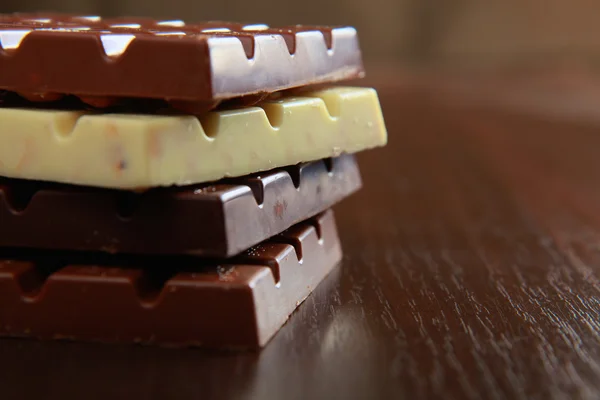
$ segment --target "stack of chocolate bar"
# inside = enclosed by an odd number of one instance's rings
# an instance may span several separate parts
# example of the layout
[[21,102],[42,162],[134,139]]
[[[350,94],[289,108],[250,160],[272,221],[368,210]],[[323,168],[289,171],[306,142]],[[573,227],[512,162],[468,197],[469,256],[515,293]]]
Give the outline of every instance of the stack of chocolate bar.
[[191,25],[178,21],[21,14],[0,16],[0,335],[7,336],[222,347],[254,347],[264,345],[342,257],[331,206],[361,188],[360,176],[353,153],[386,144],[386,133],[376,93],[373,89],[335,86],[331,83],[362,77],[363,69],[356,31],[348,27],[283,27],[216,22]]

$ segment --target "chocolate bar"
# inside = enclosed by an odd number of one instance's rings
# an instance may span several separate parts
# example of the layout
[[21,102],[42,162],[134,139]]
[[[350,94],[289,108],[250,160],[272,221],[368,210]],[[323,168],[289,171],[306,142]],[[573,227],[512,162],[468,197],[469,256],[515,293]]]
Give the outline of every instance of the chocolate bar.
[[87,255],[26,252],[5,249],[0,251],[0,335],[8,336],[110,342],[131,342],[166,345],[220,347],[255,347],[264,345],[284,323],[292,312],[310,293],[341,259],[341,251],[332,212],[327,212],[306,222],[298,224],[282,234],[251,249],[235,259],[202,261],[197,258],[172,258],[166,257],[115,259],[105,256],[101,261]]
[[0,176],[120,189],[142,189],[159,186],[184,185],[213,181],[226,177],[236,177],[284,166],[337,156],[343,153],[353,153],[385,144],[387,140],[384,122],[376,92],[372,89],[338,87],[275,100],[264,101],[260,106],[210,112],[200,118],[192,116],[140,115],[30,109],[0,108]]
[[352,155],[344,155],[337,158],[283,168],[265,173],[227,180],[214,184],[172,189],[158,189],[137,193],[9,179],[0,180],[0,246],[74,250],[100,251],[116,253],[169,254],[189,254],[224,257],[232,256],[328,208],[360,188],[361,181],[357,163]]
[[55,100],[64,94],[76,95],[89,104],[103,106],[110,104],[115,97],[167,99],[172,102],[198,102],[212,107],[220,100],[260,93],[268,93],[295,87],[363,77],[362,60],[356,30],[351,27],[290,26],[274,28],[261,24],[246,25],[228,22],[211,22],[187,24],[182,21],[161,21],[144,18],[103,19],[96,16],[79,16],[51,14],[0,15],[0,88],[20,93],[28,98],[40,101]]

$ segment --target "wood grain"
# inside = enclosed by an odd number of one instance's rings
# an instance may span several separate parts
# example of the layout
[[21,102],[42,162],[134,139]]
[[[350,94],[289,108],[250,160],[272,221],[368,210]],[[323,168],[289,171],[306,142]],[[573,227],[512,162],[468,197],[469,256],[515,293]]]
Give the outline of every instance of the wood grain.
[[441,84],[406,84],[379,87],[391,141],[386,149],[364,153],[360,158],[366,188],[335,208],[346,256],[342,266],[302,305],[271,343],[260,353],[232,353],[6,340],[0,340],[0,384],[3,399],[137,398],[346,399],[386,398],[505,399],[594,399],[600,397],[600,168],[600,119],[566,118],[557,113],[533,112],[534,108],[475,102],[452,90],[441,90]]

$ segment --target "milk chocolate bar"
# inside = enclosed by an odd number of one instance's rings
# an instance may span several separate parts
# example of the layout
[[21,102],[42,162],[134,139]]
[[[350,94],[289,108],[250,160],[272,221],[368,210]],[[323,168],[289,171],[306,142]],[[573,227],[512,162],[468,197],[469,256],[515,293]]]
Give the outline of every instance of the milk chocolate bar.
[[103,19],[97,16],[80,16],[53,14],[0,15],[0,89],[10,90],[39,101],[54,100],[64,94],[75,95],[92,105],[107,105],[114,98],[157,98],[177,102],[199,102],[205,104],[215,104],[220,100],[260,93],[268,93],[290,88],[355,78],[363,76],[362,60],[356,30],[351,27],[324,27],[302,26],[269,27],[263,24],[244,24],[228,22],[209,22],[189,24],[179,20],[163,21],[141,18]]
[[140,115],[30,109],[0,108],[0,176],[120,189],[135,189],[175,185],[187,185],[218,180],[225,177],[236,177],[284,166],[331,157],[384,145],[387,141],[385,125],[376,93],[373,89],[337,87],[261,103],[259,107],[248,107],[210,112],[200,118],[193,116]]
[[93,258],[89,254],[22,252],[11,250],[0,250],[0,335],[9,336],[108,342],[134,342],[148,344],[218,347],[255,347],[264,345],[284,323],[292,312],[311,292],[341,259],[341,251],[332,212],[327,212],[297,226],[249,250],[237,258],[209,261],[196,258],[176,258],[164,257],[117,259],[110,257]]
[[137,193],[20,180],[0,179],[0,246],[149,254],[189,254],[225,257],[234,255],[328,208],[360,188],[361,181],[357,163],[352,155],[344,155],[337,158],[278,169],[265,173],[227,180],[212,184],[173,189],[158,189]]

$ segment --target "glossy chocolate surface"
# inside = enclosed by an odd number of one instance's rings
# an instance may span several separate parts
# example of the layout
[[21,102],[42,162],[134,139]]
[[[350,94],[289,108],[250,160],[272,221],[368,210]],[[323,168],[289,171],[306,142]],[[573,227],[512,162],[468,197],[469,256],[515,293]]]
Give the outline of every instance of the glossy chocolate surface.
[[115,253],[170,254],[192,254],[224,257],[234,255],[328,208],[361,188],[361,180],[357,164],[353,155],[343,155],[336,158],[277,169],[264,173],[220,181],[214,184],[179,188],[160,188],[137,194],[129,192],[99,189],[20,180],[0,179],[0,246],[95,251]]
[[261,24],[248,25],[221,21],[187,24],[182,21],[163,21],[139,18],[104,19],[97,17],[50,14],[0,15],[0,89],[16,92],[33,101],[53,101],[65,94],[77,95],[86,103],[100,107],[113,104],[115,98],[147,98],[169,100],[181,109],[202,110],[222,100],[243,96],[263,94],[291,88],[355,78],[363,75],[361,54],[355,29],[348,27],[325,27],[295,26],[271,28]]
[[209,261],[191,257],[118,258],[85,254],[0,250],[0,335],[49,339],[64,339],[206,347],[255,347],[264,345],[287,319],[289,315],[310,293],[341,259],[341,252],[332,211],[326,212],[258,245],[236,258]]

